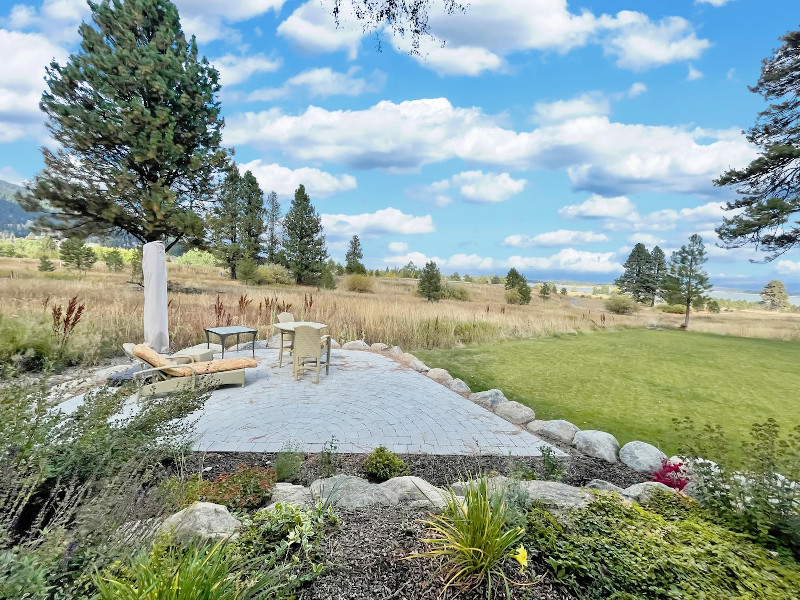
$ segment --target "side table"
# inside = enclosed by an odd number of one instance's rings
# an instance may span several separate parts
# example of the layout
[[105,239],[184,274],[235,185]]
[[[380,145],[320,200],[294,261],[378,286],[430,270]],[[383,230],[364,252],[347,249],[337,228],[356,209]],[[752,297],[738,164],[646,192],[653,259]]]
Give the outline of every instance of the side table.
[[221,327],[206,328],[205,330],[207,341],[207,345],[210,349],[210,334],[214,334],[219,337],[222,348],[222,358],[224,358],[225,344],[226,338],[232,335],[236,335],[236,344],[239,345],[239,336],[242,334],[251,334],[253,337],[253,356],[254,358],[255,344],[258,330],[240,326],[225,326]]

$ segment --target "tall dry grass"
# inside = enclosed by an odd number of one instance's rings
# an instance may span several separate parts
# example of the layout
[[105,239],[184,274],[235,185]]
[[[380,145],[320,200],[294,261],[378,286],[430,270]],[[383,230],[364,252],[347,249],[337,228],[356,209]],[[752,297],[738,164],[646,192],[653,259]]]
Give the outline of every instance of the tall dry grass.
[[[629,327],[659,326],[678,327],[682,317],[646,310],[629,317],[605,313],[589,300],[580,299],[581,306],[573,306],[568,298],[557,296],[545,301],[535,297],[529,306],[505,305],[503,286],[463,283],[470,293],[470,302],[448,300],[432,304],[414,295],[415,280],[377,278],[374,294],[361,294],[338,290],[318,290],[311,288],[245,286],[220,276],[220,269],[169,264],[170,295],[169,314],[171,344],[175,349],[205,342],[204,328],[221,324],[242,324],[259,329],[259,340],[272,336],[276,312],[289,309],[298,319],[327,323],[329,333],[340,342],[356,339],[398,345],[405,349],[449,347],[514,338],[541,337]],[[129,273],[111,273],[100,264],[84,276],[60,270],[53,273],[38,273],[36,260],[25,259],[0,259],[0,317],[24,321],[27,327],[49,327],[48,305],[64,303],[75,294],[86,304],[86,312],[70,343],[86,364],[118,352],[123,342],[142,340],[143,298],[142,288],[128,282]],[[777,315],[740,312],[694,316],[691,327],[695,330],[746,336],[800,339],[800,315]],[[223,313],[219,319],[214,308],[219,301]]]

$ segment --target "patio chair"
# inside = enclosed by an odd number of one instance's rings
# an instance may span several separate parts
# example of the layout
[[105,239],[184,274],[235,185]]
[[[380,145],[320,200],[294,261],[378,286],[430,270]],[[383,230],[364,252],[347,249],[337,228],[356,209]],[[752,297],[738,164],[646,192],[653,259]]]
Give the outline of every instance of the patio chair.
[[218,387],[224,385],[245,385],[245,369],[258,366],[253,358],[232,358],[217,360],[196,362],[191,356],[176,356],[169,358],[159,354],[145,344],[124,344],[124,350],[145,368],[135,373],[133,378],[142,377],[150,382],[138,388],[137,397],[143,397],[197,387],[197,384],[212,387]]
[[[285,349],[291,354],[293,347],[294,332],[280,330],[281,340],[280,338],[279,359],[279,369],[282,365],[282,360]],[[287,312],[282,312],[277,315],[278,322],[282,323],[295,322],[294,314]]]
[[328,376],[331,352],[331,337],[327,335],[321,336],[317,328],[309,326],[299,326],[295,329],[293,355],[293,364],[295,380],[297,380],[301,371],[316,369],[316,383],[319,383],[321,367],[324,363],[326,375]]

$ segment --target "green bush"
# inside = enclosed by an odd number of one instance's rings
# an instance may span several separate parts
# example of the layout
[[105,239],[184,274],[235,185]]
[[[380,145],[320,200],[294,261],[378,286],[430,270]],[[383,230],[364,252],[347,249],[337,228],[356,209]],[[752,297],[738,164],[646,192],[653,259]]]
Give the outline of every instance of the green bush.
[[575,510],[568,515],[568,528],[543,508],[534,506],[528,513],[525,541],[531,552],[547,565],[555,577],[574,591],[580,598],[593,599],[605,598],[670,600],[678,598],[690,600],[756,598],[768,600],[784,600],[795,597],[800,585],[800,566],[790,559],[771,553],[742,534],[733,532],[712,522],[694,502],[671,492],[660,492],[645,506],[623,503],[616,494],[598,493],[595,501],[585,509]]
[[441,288],[440,299],[450,299],[460,301],[469,301],[470,295],[466,287],[459,285],[454,285],[450,284],[446,281],[444,281]]
[[236,262],[236,279],[245,283],[246,284],[252,284],[257,282],[258,278],[258,265],[254,259],[249,256],[245,256]]
[[508,525],[509,510],[502,491],[490,492],[487,478],[483,477],[467,487],[463,502],[451,492],[445,496],[446,507],[441,515],[432,515],[430,519],[423,521],[433,536],[422,540],[429,549],[409,557],[436,560],[446,584],[442,596],[452,587],[469,587],[485,586],[488,598],[492,597],[496,584],[503,583],[508,597],[510,581],[503,568],[503,563],[511,558],[516,558],[524,568],[527,563],[525,548],[519,545],[525,532],[522,528]]
[[716,300],[709,300],[706,305],[706,306],[710,313],[715,314],[720,314],[721,310],[719,302]]
[[612,295],[604,301],[604,305],[605,309],[613,313],[623,315],[632,314],[639,310],[640,306],[637,302],[627,295],[621,294]]
[[195,249],[191,249],[171,261],[175,264],[190,266],[217,266],[217,261],[211,252]]
[[16,549],[0,550],[0,600],[47,600],[54,587],[49,578],[49,563],[41,560],[38,554]]
[[256,275],[256,283],[260,285],[290,285],[294,283],[294,279],[288,269],[282,265],[271,263],[267,263],[258,267]]
[[49,361],[55,360],[58,354],[58,344],[56,339],[49,330],[44,318],[36,319],[9,318],[0,314],[0,372],[4,370],[11,372],[42,371]]
[[385,481],[394,477],[408,475],[409,469],[406,463],[394,453],[383,446],[377,448],[368,456],[363,465],[364,472],[374,478],[380,481]]
[[277,481],[287,481],[297,473],[301,467],[304,460],[304,453],[300,452],[300,448],[299,444],[287,443],[277,454],[274,463],[274,469],[276,473]]
[[344,286],[347,291],[362,293],[370,293],[374,292],[374,279],[366,275],[358,274],[351,274],[344,279]]
[[505,299],[507,304],[516,305],[522,305],[523,301],[522,296],[520,292],[517,288],[512,288],[505,291]]
[[681,305],[671,304],[665,304],[663,305],[659,305],[657,308],[661,311],[668,314],[685,314],[686,307]]

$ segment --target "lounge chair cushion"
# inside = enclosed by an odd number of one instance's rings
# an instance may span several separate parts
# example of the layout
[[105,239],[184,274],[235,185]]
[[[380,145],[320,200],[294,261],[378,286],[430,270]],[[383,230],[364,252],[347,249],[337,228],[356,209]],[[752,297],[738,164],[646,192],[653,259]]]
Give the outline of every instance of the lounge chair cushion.
[[[177,377],[185,377],[190,376],[194,373],[201,374],[207,374],[257,367],[256,361],[251,358],[244,357],[242,358],[230,358],[218,360],[206,361],[192,363],[192,367],[186,366],[178,366],[163,370],[166,374]],[[137,344],[133,349],[133,354],[153,367],[165,367],[174,364],[145,344]]]

